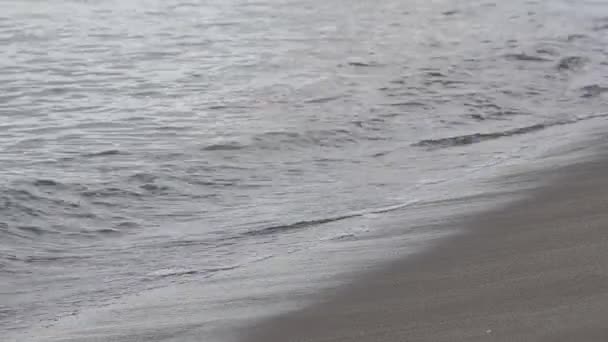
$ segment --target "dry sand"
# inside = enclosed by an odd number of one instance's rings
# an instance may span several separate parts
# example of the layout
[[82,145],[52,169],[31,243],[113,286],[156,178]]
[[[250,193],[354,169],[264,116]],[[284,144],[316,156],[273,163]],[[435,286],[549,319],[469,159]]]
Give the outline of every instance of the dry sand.
[[243,342],[325,341],[608,341],[608,161],[583,162],[560,170],[552,183],[535,191],[526,199],[504,208],[453,223],[465,227],[466,233],[444,240],[433,250],[391,264],[363,277],[320,303],[299,311],[260,323],[244,331]]

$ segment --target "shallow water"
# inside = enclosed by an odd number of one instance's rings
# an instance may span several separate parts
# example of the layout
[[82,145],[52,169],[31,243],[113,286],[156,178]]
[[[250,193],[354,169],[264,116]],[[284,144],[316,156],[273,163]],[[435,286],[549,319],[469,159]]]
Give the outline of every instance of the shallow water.
[[[208,293],[198,304],[206,319],[191,316],[191,325],[236,319],[246,307],[254,318],[273,310],[259,310],[247,300],[271,297],[299,280],[301,272],[320,279],[337,273],[338,260],[349,260],[353,244],[373,253],[362,241],[391,227],[377,223],[394,214],[406,221],[411,205],[476,192],[475,180],[504,166],[534,160],[558,147],[586,137],[606,119],[608,5],[598,1],[361,1],[270,0],[188,1],[0,1],[0,8],[0,286],[0,329],[21,336],[72,317],[95,317],[98,307],[133,304],[132,296],[151,297],[140,303],[143,311],[161,305],[151,293],[169,293],[181,285],[180,296]],[[161,304],[186,310],[187,299],[165,296]],[[319,270],[318,249],[340,254]],[[312,265],[303,271],[288,264],[294,254]],[[139,337],[137,324],[157,320],[133,316],[129,332]],[[101,319],[83,318],[81,325],[97,327]],[[262,278],[277,280],[265,290]],[[147,340],[170,340],[174,337],[153,336]],[[109,327],[100,336],[118,334]]]

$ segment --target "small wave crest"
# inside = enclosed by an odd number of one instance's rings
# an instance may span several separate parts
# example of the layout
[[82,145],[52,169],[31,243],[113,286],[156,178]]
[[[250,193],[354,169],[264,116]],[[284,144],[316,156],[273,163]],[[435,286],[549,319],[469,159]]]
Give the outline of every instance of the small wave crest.
[[109,150],[105,150],[97,152],[87,153],[82,156],[89,158],[102,157],[112,156],[123,155],[127,155],[128,153],[124,151],[122,151],[115,149],[111,149]]
[[256,230],[249,231],[242,234],[245,236],[263,236],[303,229],[309,227],[322,225],[349,219],[359,217],[363,217],[375,214],[382,214],[406,208],[418,203],[420,201],[414,200],[407,202],[389,206],[359,211],[343,215],[311,220],[304,220],[289,224],[281,225],[271,226]]
[[307,220],[296,222],[291,224],[272,226],[263,228],[258,230],[249,231],[243,234],[249,236],[259,236],[275,234],[275,233],[296,230],[312,226],[316,226],[339,221],[344,220],[355,217],[362,216],[362,214],[356,213],[347,215],[311,220]]
[[432,149],[437,149],[469,145],[483,142],[489,140],[499,139],[499,138],[516,136],[536,132],[551,127],[572,124],[582,121],[605,117],[608,117],[608,114],[599,114],[582,117],[577,117],[572,119],[532,125],[503,131],[487,133],[475,133],[466,135],[454,136],[443,138],[431,139],[427,139],[416,142],[411,146],[418,147],[426,147]]
[[591,98],[599,96],[607,92],[608,92],[608,87],[603,86],[596,84],[592,84],[594,85],[589,85],[581,88],[582,94],[581,96],[584,98]]
[[544,129],[547,125],[541,124],[499,132],[487,133],[476,133],[467,135],[455,136],[444,138],[422,140],[412,145],[414,146],[419,147],[426,147],[439,148],[469,145],[488,140],[511,136],[524,134]]
[[16,180],[0,188],[0,214],[3,219],[0,223],[0,238],[11,243],[22,244],[30,248],[45,244],[64,244],[66,239],[94,239],[120,235],[123,230],[138,226],[130,218],[117,215],[116,211],[110,211],[105,208],[100,208],[100,204],[104,197],[116,207],[124,200],[127,193],[117,188],[101,188],[93,189],[82,184],[63,182],[53,179]]
[[25,189],[15,188],[2,188],[0,196],[0,214],[5,219],[10,221],[14,220],[18,223],[28,219],[41,217],[46,215],[44,208],[45,206],[54,205],[59,205],[63,203],[63,201],[59,199],[47,198],[40,196],[31,191]]
[[344,96],[342,95],[337,95],[333,96],[329,96],[316,98],[309,99],[305,101],[304,102],[304,103],[313,104],[320,104],[329,102],[337,100],[342,98]]
[[565,57],[561,59],[557,65],[557,69],[561,71],[572,71],[577,70],[582,68],[588,63],[589,59],[584,57],[576,56],[571,56],[569,57]]
[[16,227],[18,230],[40,236],[51,232],[47,229],[43,229],[42,227],[27,225],[29,226],[18,226]]
[[37,179],[32,182],[33,185],[39,187],[57,187],[61,185],[56,181],[49,179]]
[[530,62],[548,62],[551,60],[544,57],[529,54],[521,53],[510,53],[512,54],[507,54],[506,53],[505,58],[509,60],[519,61]]
[[113,197],[128,198],[140,198],[144,195],[138,192],[126,189],[114,187],[101,187],[103,188],[91,189],[81,192],[81,196],[88,198],[109,198]]
[[336,128],[334,129],[310,130],[301,132],[287,131],[271,131],[258,134],[249,138],[247,142],[238,141],[240,142],[233,141],[214,143],[203,147],[202,150],[212,152],[230,152],[248,149],[253,150],[273,150],[286,149],[307,148],[311,146],[334,147],[340,147],[357,142],[368,137],[357,132],[342,128]]
[[174,269],[170,268],[168,269],[162,269],[149,273],[148,276],[158,278],[163,278],[175,276],[180,276],[197,274],[199,272],[198,271],[190,269]]
[[208,275],[219,272],[232,270],[237,268],[241,265],[233,265],[229,266],[222,266],[203,269],[199,270],[186,268],[170,268],[160,269],[149,273],[146,275],[150,278],[159,278],[180,277],[196,275]]
[[203,147],[204,152],[205,151],[231,151],[240,150],[246,147],[246,146],[240,144],[235,142],[228,142],[226,143],[221,143],[213,144]]
[[381,66],[381,64],[373,62],[354,61],[347,62],[349,66],[358,67],[377,67]]
[[121,231],[117,229],[111,228],[99,228],[101,229],[89,230],[84,230],[83,233],[87,233],[90,234],[90,233],[102,235],[116,235],[121,233]]

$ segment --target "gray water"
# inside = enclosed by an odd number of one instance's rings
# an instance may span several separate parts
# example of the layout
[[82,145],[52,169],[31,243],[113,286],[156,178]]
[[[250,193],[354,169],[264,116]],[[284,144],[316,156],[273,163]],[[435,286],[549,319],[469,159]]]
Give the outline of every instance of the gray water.
[[[0,330],[29,341],[70,317],[95,317],[99,308],[127,305],[135,295],[149,298],[140,307],[147,312],[160,305],[152,294],[171,288],[182,294],[206,294],[204,304],[196,308],[206,319],[188,314],[189,322],[229,322],[238,315],[226,307],[251,308],[252,302],[239,302],[222,279],[234,278],[242,300],[260,288],[260,278],[271,279],[304,272],[287,263],[281,268],[266,267],[267,263],[281,264],[291,253],[306,261],[318,258],[315,251],[381,233],[381,218],[408,210],[411,205],[465,194],[482,175],[495,173],[502,165],[524,164],[562,145],[582,139],[606,121],[608,5],[601,1],[391,0],[375,1],[259,0],[141,0],[73,1],[0,0],[0,309]],[[140,323],[164,321],[163,318],[134,316],[122,333],[111,327],[94,335],[101,340],[187,340],[182,337],[143,334]],[[165,295],[161,304],[185,311],[186,300]],[[85,341],[59,328],[53,337]],[[80,328],[98,327],[100,320],[83,318]],[[319,269],[305,268],[311,280]],[[279,290],[267,287],[266,298]]]

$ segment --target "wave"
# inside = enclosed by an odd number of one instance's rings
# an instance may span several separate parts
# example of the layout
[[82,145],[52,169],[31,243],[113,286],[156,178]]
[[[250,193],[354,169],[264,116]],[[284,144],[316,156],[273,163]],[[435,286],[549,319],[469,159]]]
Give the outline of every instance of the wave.
[[90,158],[99,157],[111,156],[122,155],[128,155],[128,153],[127,152],[114,149],[110,149],[112,150],[107,150],[96,152],[91,153],[87,153],[82,156]]
[[157,278],[163,278],[175,276],[193,275],[199,273],[198,271],[190,269],[162,269],[149,273],[148,276],[149,276]]
[[306,220],[297,222],[290,224],[273,226],[267,227],[257,230],[249,231],[242,235],[249,236],[258,236],[269,235],[274,234],[278,232],[283,232],[300,229],[312,226],[316,226],[348,219],[361,216],[363,214],[356,213],[352,214],[312,220]]
[[58,187],[60,184],[57,182],[53,180],[47,179],[38,179],[33,181],[33,185],[35,186],[42,187]]
[[460,12],[459,10],[450,10],[442,12],[443,15],[447,16],[451,16],[457,14],[461,13]]
[[415,200],[395,205],[359,211],[343,215],[317,219],[300,221],[294,223],[288,224],[265,227],[261,229],[249,231],[242,234],[245,236],[260,236],[271,235],[277,233],[288,232],[294,230],[299,230],[313,226],[317,226],[349,219],[359,217],[375,214],[382,214],[406,208],[418,203],[420,201]]
[[112,199],[116,197],[136,196],[129,191],[116,188],[102,188],[94,190],[80,184],[65,183],[51,179],[17,180],[0,188],[0,215],[4,219],[0,223],[0,239],[5,237],[14,241],[28,241],[41,244],[58,241],[71,237],[78,238],[92,238],[119,234],[123,230],[137,225],[118,216],[113,212],[106,212],[98,210],[101,198],[109,197],[116,206],[121,205]]
[[599,96],[603,94],[604,93],[608,92],[608,87],[601,86],[596,84],[592,84],[594,85],[589,85],[582,88],[581,89],[583,98],[590,98]]
[[112,235],[121,234],[121,231],[117,229],[111,228],[99,228],[101,229],[89,230],[84,230],[81,232],[85,233],[90,234],[90,233],[102,235]]
[[359,137],[349,130],[340,128],[335,129],[317,130],[310,130],[302,132],[267,132],[254,137],[255,146],[265,149],[273,149],[289,147],[303,147],[312,146],[337,147],[344,146],[345,144],[358,141]]
[[44,229],[40,227],[34,226],[18,226],[17,229],[24,232],[29,233],[36,235],[43,235],[49,233],[51,233],[51,231]]
[[380,64],[371,62],[363,62],[351,61],[353,62],[348,62],[349,67],[350,66],[359,67],[377,67],[381,66]]
[[246,146],[240,144],[235,142],[227,142],[229,143],[224,143],[212,144],[207,146],[202,149],[205,151],[229,151],[240,150],[246,147]]
[[427,147],[433,149],[437,149],[461,146],[470,145],[490,140],[526,134],[536,132],[551,127],[572,124],[582,121],[599,118],[608,117],[608,113],[606,114],[600,114],[583,117],[579,117],[567,120],[557,121],[549,123],[542,123],[503,131],[487,133],[475,133],[466,135],[454,136],[443,138],[431,139],[427,139],[416,142],[411,146],[418,147]]
[[426,106],[426,104],[422,102],[412,101],[407,101],[405,102],[390,103],[387,105],[392,106],[398,107],[405,106],[424,107]]
[[548,62],[552,60],[546,58],[534,55],[531,55],[523,53],[514,53],[512,54],[506,54],[505,57],[506,58],[510,60],[520,61],[535,62]]
[[171,268],[161,269],[150,273],[146,276],[153,278],[162,278],[175,277],[196,275],[203,274],[210,274],[223,271],[227,271],[235,269],[241,266],[239,265],[233,265],[231,266],[223,266],[199,270],[191,269],[183,268],[185,269],[177,268]]
[[571,42],[578,40],[586,39],[590,37],[589,36],[585,34],[571,34],[566,37],[566,41]]
[[85,198],[110,198],[114,197],[127,198],[142,198],[144,195],[141,193],[126,189],[119,188],[115,187],[104,187],[106,188],[91,189],[81,192],[80,195]]
[[557,65],[557,69],[561,71],[568,71],[577,70],[583,68],[589,61],[589,59],[584,57],[576,56],[571,56],[569,57],[565,57],[561,59]]
[[541,124],[499,132],[487,133],[477,133],[466,135],[447,137],[448,138],[430,139],[422,140],[414,144],[415,147],[432,147],[436,148],[460,146],[473,144],[488,140],[497,139],[497,138],[510,136],[519,135],[541,130],[548,126]]
[[73,261],[90,259],[93,257],[89,255],[35,255],[31,255],[25,257],[21,259],[24,263],[33,264],[37,263],[40,264],[52,263],[60,261],[63,262],[73,262]]
[[314,104],[318,104],[325,103],[340,99],[344,96],[342,95],[338,95],[334,96],[330,96],[317,98],[310,99],[303,102],[305,103]]
[[230,141],[211,144],[202,148],[203,151],[215,152],[228,152],[249,149],[274,150],[300,148],[305,148],[311,146],[334,147],[341,147],[350,143],[355,143],[363,139],[372,139],[364,134],[362,134],[342,128],[336,128],[332,129],[310,130],[300,132],[288,131],[273,131],[265,132],[249,137],[247,142]]
[[26,190],[2,189],[2,195],[0,195],[0,215],[2,215],[4,219],[14,220],[18,222],[25,217],[34,218],[44,216],[46,213],[34,204],[38,202],[39,198]]

